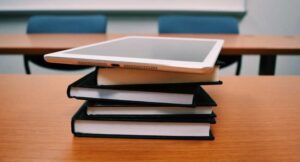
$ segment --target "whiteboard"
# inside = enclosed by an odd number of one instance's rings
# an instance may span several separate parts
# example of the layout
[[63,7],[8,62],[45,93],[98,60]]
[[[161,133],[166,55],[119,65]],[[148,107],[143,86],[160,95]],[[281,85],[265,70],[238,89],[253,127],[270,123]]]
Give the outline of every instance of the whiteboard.
[[181,11],[204,12],[246,12],[246,0],[0,0],[0,12],[27,11],[156,11]]

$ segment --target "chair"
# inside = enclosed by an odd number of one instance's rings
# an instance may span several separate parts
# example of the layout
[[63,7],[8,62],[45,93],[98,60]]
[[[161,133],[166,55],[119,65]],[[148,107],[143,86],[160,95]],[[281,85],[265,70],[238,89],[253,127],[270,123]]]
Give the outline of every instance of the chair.
[[[33,16],[29,18],[27,29],[27,33],[32,34],[40,34],[45,33],[49,34],[70,33],[82,34],[85,33],[105,33],[107,24],[107,17],[100,15],[90,15],[86,16]],[[26,74],[31,74],[29,66],[29,61],[40,66],[52,69],[61,70],[78,70],[82,69],[89,68],[89,66],[80,66],[72,65],[54,64],[48,63],[44,61],[43,56],[32,56],[24,55],[24,63]]]
[[[238,27],[238,23],[236,19],[231,17],[225,16],[187,16],[171,15],[168,15],[164,16],[160,16],[158,21],[159,25],[159,33],[194,33],[217,34],[238,34],[239,32]],[[236,62],[237,62],[237,66],[236,75],[240,74],[241,65],[242,61],[242,57],[240,56],[219,56],[218,60],[224,64],[221,64],[221,68],[228,66]]]

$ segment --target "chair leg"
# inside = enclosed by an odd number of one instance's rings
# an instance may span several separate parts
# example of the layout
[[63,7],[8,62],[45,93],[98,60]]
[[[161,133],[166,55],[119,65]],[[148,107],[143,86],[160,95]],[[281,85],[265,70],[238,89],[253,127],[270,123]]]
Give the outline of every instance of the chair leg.
[[240,58],[237,63],[236,75],[240,75],[241,67],[242,62],[242,58]]
[[28,73],[28,75],[32,73],[31,72],[29,66],[29,61],[27,57],[25,55],[23,60],[24,62],[25,71],[27,75]]

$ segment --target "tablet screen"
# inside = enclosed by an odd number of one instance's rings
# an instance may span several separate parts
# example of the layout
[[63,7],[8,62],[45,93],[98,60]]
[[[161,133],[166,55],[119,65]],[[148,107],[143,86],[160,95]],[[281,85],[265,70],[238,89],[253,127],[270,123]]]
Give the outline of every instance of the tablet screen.
[[110,43],[99,44],[92,46],[79,49],[71,50],[65,53],[80,54],[88,55],[109,56],[125,57],[134,58],[157,59],[163,60],[186,61],[199,62],[203,62],[206,57],[214,46],[216,42],[214,41],[207,41],[203,40],[199,41],[191,40],[162,39],[161,39],[129,38],[108,42]]

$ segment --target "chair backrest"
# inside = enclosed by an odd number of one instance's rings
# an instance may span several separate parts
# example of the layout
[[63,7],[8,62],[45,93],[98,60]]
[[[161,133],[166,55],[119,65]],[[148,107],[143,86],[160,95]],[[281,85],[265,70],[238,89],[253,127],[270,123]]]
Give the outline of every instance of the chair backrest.
[[[167,15],[165,16],[160,16],[158,21],[159,25],[159,33],[176,33],[187,34],[191,33],[208,34],[237,34],[239,33],[238,24],[237,20],[235,18],[227,16],[198,16],[176,15]],[[240,75],[241,63],[241,56],[233,56],[225,57],[221,56],[217,59],[223,64],[221,64],[221,68],[228,66],[236,62],[238,63],[237,66],[236,75]]]
[[237,34],[239,33],[238,24],[237,20],[235,18],[227,16],[183,16],[171,15],[169,16],[160,16],[159,19],[159,33],[191,33],[222,34]]
[[107,19],[105,16],[101,15],[88,15],[86,16],[33,16],[29,19],[27,29],[27,33],[47,33],[49,34],[54,33],[106,33]]
[[[81,34],[86,33],[105,33],[107,25],[107,20],[106,16],[100,15],[96,15],[74,16],[59,16],[57,15],[53,16],[47,15],[49,16],[33,16],[29,19],[27,29],[27,33],[35,34],[42,33],[52,34],[67,33]],[[62,70],[75,70],[87,68],[89,66],[80,66],[57,64],[52,64],[45,62],[42,56],[30,56],[24,55],[24,61],[25,69],[27,74],[30,74],[29,61],[30,61],[40,66],[53,69]]]

